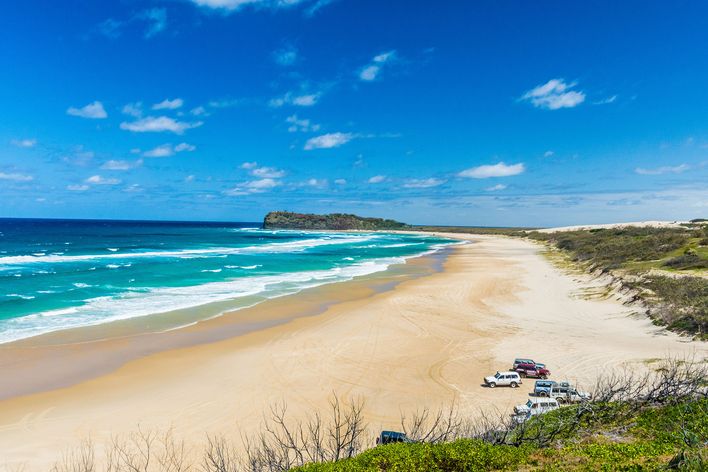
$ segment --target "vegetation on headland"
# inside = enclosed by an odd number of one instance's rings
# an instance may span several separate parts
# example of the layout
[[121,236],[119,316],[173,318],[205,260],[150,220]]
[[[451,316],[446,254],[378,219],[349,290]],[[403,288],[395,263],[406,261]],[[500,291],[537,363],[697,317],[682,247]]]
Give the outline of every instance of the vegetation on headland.
[[97,461],[96,448],[89,442],[79,449],[67,454],[53,467],[52,472],[146,472],[199,471],[203,472],[276,471],[298,470],[303,472],[368,471],[421,471],[522,470],[526,471],[665,470],[702,471],[708,467],[708,369],[705,361],[668,360],[647,373],[630,372],[601,379],[593,390],[593,400],[569,406],[520,422],[513,420],[507,412],[487,412],[473,419],[464,416],[454,407],[435,411],[425,410],[401,419],[401,430],[415,442],[374,446],[373,436],[363,418],[363,403],[359,401],[341,402],[334,396],[329,412],[316,412],[303,420],[290,421],[285,405],[272,408],[259,434],[241,436],[242,444],[237,448],[232,440],[240,435],[207,436],[204,450],[191,450],[171,433],[159,434],[143,430],[127,437],[116,437],[104,448],[105,460]]
[[356,215],[336,213],[322,215],[297,213],[282,211],[276,211],[267,213],[264,219],[263,226],[266,229],[289,229],[312,230],[362,230],[366,231],[387,230],[394,230],[409,229],[409,226],[400,222],[388,219],[361,217]]

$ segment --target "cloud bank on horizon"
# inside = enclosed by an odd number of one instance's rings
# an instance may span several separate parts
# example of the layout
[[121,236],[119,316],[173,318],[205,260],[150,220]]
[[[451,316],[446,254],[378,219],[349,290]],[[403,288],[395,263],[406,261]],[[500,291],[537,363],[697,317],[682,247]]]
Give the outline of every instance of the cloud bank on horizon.
[[[0,52],[7,67],[0,77],[0,122],[0,197],[5,203],[0,217],[53,217],[227,220],[258,220],[271,208],[316,212],[343,211],[401,219],[413,223],[534,226],[703,217],[708,213],[708,133],[706,123],[708,63],[703,47],[708,31],[700,19],[708,17],[708,4],[670,5],[607,1],[591,6],[552,1],[539,8],[521,0],[506,2],[441,2],[434,4],[340,0],[143,0],[111,5],[69,3],[36,9],[29,2],[4,5],[0,24],[12,47]],[[53,26],[41,29],[30,18]],[[63,14],[68,7],[77,13],[70,18]]]

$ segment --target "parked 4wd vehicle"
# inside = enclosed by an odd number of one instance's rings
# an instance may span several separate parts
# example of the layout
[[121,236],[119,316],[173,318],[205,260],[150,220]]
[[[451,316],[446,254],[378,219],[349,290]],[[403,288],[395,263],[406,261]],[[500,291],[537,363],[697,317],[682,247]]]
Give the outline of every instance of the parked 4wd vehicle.
[[493,376],[489,376],[484,378],[484,382],[488,387],[493,388],[497,386],[509,386],[515,388],[519,386],[522,382],[520,376],[517,372],[498,372]]
[[519,364],[515,370],[523,377],[528,377],[546,379],[551,374],[549,370],[541,367],[537,364]]
[[547,366],[546,365],[542,363],[536,362],[534,360],[526,358],[516,358],[514,361],[513,365],[511,370],[515,371],[520,364],[532,364],[537,366],[540,368],[544,368]]
[[416,442],[407,437],[405,433],[393,431],[385,431],[384,429],[376,439],[376,445],[382,445],[394,443],[411,443]]
[[532,416],[539,415],[559,408],[558,402],[552,398],[545,398],[535,397],[529,399],[525,404],[514,407],[514,418],[518,421],[524,421]]
[[556,399],[560,403],[576,403],[589,400],[592,398],[590,393],[579,391],[568,383],[562,383],[551,388],[550,394],[550,398]]
[[533,395],[537,396],[546,397],[550,397],[551,389],[559,384],[557,382],[550,380],[537,380],[534,385]]

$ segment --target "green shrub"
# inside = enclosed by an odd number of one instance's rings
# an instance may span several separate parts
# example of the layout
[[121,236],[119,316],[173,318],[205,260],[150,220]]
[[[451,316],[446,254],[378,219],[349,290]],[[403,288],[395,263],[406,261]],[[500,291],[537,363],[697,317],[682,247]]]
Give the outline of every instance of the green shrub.
[[377,447],[350,459],[333,463],[312,464],[299,469],[304,472],[354,471],[373,471],[378,470],[407,472],[452,471],[514,470],[526,462],[533,449],[526,447],[498,446],[488,444],[479,440],[461,439],[450,443],[436,444],[408,444],[400,443]]

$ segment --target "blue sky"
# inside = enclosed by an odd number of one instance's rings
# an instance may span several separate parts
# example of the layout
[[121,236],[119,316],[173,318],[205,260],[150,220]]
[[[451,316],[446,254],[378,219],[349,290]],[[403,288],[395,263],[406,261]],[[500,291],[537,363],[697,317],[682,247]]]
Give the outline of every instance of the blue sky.
[[259,221],[269,209],[320,212],[340,211],[396,218],[410,223],[533,226],[705,217],[708,213],[708,3],[679,1],[568,2],[532,1],[208,0],[129,0],[108,2],[67,0],[4,2],[0,29],[0,217],[49,217]]

